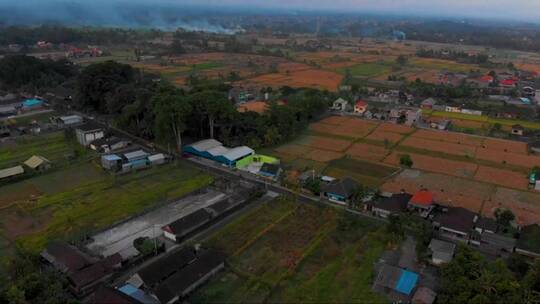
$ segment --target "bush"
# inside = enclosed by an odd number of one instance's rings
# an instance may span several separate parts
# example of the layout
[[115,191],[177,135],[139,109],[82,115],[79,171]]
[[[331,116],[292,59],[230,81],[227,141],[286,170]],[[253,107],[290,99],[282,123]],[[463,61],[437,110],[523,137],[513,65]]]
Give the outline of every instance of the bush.
[[412,167],[413,163],[412,159],[411,159],[410,155],[406,154],[400,156],[400,165],[410,168]]

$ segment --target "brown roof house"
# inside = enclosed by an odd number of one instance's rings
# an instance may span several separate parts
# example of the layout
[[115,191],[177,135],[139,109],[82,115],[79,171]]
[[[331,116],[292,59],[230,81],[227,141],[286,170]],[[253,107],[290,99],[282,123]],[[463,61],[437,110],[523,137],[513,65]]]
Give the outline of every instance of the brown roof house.
[[371,210],[374,215],[384,218],[387,218],[390,214],[406,212],[408,203],[411,199],[412,195],[405,193],[401,193],[395,194],[389,197],[383,197],[378,199],[371,203]]
[[436,214],[433,218],[433,225],[438,229],[440,238],[452,241],[460,241],[468,243],[474,228],[474,225],[478,217],[475,213],[461,207],[447,207],[442,209],[442,211]]

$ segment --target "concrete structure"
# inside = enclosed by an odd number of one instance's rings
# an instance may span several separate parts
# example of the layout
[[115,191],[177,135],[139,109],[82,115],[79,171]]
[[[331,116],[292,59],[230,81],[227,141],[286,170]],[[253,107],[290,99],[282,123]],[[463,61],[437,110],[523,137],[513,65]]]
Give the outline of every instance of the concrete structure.
[[95,140],[100,139],[105,137],[105,134],[103,130],[99,125],[92,123],[86,123],[86,124],[79,126],[75,129],[77,140],[80,144],[84,146],[88,146]]
[[431,262],[437,266],[451,262],[454,254],[456,245],[452,243],[436,239],[432,239],[428,247],[431,250],[432,254]]
[[90,148],[101,153],[107,153],[128,147],[131,143],[129,140],[126,140],[115,137],[112,137],[108,138],[103,138],[95,140],[90,144]]
[[148,161],[149,161],[151,165],[159,165],[163,164],[167,162],[167,157],[166,155],[162,153],[157,153],[159,154],[156,154],[148,156]]

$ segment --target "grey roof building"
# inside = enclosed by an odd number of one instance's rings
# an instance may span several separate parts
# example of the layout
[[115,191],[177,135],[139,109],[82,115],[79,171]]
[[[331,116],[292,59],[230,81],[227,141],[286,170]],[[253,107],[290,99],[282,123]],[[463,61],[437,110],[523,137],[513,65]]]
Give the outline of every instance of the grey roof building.
[[452,260],[455,250],[456,245],[452,243],[436,239],[432,239],[430,243],[428,248],[432,251],[432,264],[439,265],[443,264],[448,263]]

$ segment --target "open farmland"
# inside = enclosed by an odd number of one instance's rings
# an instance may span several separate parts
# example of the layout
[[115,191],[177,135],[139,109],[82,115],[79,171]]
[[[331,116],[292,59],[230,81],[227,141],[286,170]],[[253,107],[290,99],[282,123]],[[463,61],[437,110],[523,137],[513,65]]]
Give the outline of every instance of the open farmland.
[[385,302],[385,298],[370,291],[373,278],[373,265],[390,243],[378,222],[348,216],[333,208],[302,204],[296,204],[285,198],[280,198],[253,210],[229,224],[208,239],[205,243],[222,250],[228,255],[228,266],[226,270],[215,277],[205,286],[194,293],[188,301],[196,303],[253,302],[287,303],[308,302],[316,303],[345,302]]
[[[484,202],[490,199],[490,194],[497,188],[519,191],[540,196],[528,189],[528,173],[533,166],[540,165],[540,157],[526,154],[524,143],[436,130],[415,129],[400,125],[361,120],[353,117],[331,116],[310,125],[309,132],[290,143],[276,148],[268,152],[282,158],[285,166],[300,171],[311,168],[330,176],[339,178],[350,177],[363,184],[375,187],[382,185],[385,190],[399,192],[402,188],[413,192],[425,186],[437,192],[440,203],[465,207],[475,211],[481,210]],[[412,168],[418,170],[421,178],[399,178],[392,175],[400,165],[400,157],[405,154],[409,155],[413,162]],[[389,169],[386,175],[379,175],[368,169],[370,165],[380,166],[381,170]],[[432,181],[424,177],[427,173],[439,181]],[[469,192],[459,188],[471,188]],[[540,216],[535,220],[540,222]]]
[[[113,176],[105,172],[96,164],[91,161],[81,161],[74,163],[66,163],[64,167],[54,169],[47,173],[5,185],[0,188],[0,236],[11,244],[17,243],[33,251],[38,251],[51,239],[77,238],[90,232],[110,225],[129,216],[140,212],[162,201],[176,198],[207,185],[212,181],[211,177],[190,166],[181,164],[177,165],[170,164],[122,176]],[[55,161],[55,154],[62,154],[64,150],[52,151],[48,145],[43,144],[28,152],[48,156]],[[41,141],[42,137],[33,137],[31,141],[19,145],[30,147]],[[7,154],[4,150],[4,160]]]

